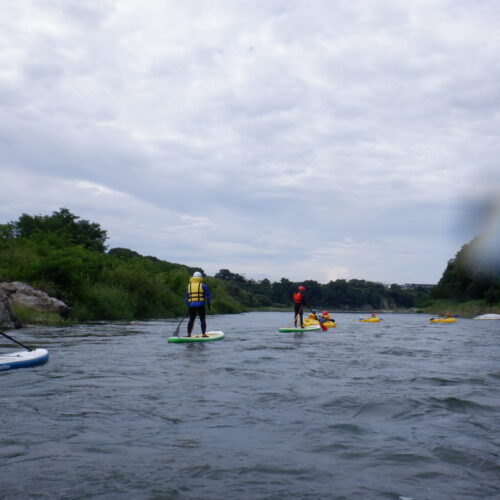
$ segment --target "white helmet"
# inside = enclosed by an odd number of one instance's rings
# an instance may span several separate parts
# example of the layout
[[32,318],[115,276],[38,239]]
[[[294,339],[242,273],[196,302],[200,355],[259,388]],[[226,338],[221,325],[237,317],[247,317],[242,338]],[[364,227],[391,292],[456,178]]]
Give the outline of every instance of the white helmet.
[[200,272],[196,271],[195,273],[194,271],[193,277],[200,278],[202,277],[202,274]]

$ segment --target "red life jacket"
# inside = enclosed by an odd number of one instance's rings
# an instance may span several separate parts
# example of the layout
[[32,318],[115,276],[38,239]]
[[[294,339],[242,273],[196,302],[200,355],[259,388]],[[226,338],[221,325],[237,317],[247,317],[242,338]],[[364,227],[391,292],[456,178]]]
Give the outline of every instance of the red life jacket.
[[295,292],[293,295],[293,302],[296,303],[301,303],[303,302],[303,298],[301,292]]

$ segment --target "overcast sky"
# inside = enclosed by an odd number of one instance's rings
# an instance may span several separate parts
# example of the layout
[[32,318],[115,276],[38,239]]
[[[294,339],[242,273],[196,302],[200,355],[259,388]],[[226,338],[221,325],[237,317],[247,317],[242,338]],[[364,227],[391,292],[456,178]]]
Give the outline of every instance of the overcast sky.
[[0,19],[0,224],[15,220],[23,213],[49,215],[63,206],[107,230],[109,247],[123,247],[170,261],[201,267],[211,276],[224,267],[253,279],[329,280],[358,278],[389,283],[437,283],[449,259],[480,230],[483,224],[469,214],[487,196],[498,196],[500,145],[500,2],[493,0],[374,0],[43,0],[3,2]]

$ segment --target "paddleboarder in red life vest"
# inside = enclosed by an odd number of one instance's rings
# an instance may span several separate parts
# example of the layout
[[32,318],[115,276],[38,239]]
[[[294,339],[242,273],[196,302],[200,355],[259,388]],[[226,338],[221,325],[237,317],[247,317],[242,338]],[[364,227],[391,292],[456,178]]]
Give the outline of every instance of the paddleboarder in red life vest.
[[293,294],[294,310],[294,323],[297,328],[297,318],[300,317],[300,327],[304,329],[303,318],[303,307],[305,303],[304,297],[305,287],[300,284],[297,289]]
[[196,317],[198,315],[201,323],[202,337],[209,337],[206,334],[205,303],[210,311],[211,307],[211,296],[207,285],[203,283],[203,278],[201,272],[195,272],[189,281],[185,296],[185,301],[188,307],[189,319],[187,329],[187,336],[190,338]]

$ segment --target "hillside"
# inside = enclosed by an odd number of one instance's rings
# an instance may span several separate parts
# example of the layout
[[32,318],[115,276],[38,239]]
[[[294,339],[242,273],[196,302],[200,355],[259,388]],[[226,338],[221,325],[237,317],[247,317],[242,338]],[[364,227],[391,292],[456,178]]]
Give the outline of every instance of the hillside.
[[426,305],[425,310],[432,313],[444,311],[469,317],[485,313],[500,313],[500,252],[483,252],[485,236],[480,236],[465,244],[448,263],[439,282],[433,289],[431,293],[432,302]]

